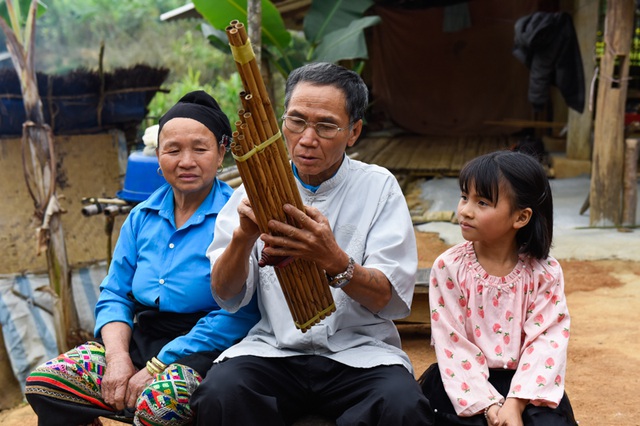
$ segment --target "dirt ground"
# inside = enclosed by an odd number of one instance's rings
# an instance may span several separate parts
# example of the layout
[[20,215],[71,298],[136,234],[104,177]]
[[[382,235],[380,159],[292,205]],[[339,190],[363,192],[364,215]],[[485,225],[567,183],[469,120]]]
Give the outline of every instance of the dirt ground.
[[[640,328],[638,323],[640,307],[640,263],[616,260],[582,261],[560,259],[565,274],[566,290],[572,322],[566,388],[580,426],[640,426],[640,401],[637,396],[640,385],[640,375],[637,370],[640,365]],[[429,329],[423,325],[400,325],[404,348],[412,360],[417,376],[436,360],[429,343]],[[434,233],[418,233],[418,247],[420,267],[430,267],[436,256],[448,247]],[[0,412],[0,424],[4,426],[37,426],[37,419],[30,407],[24,404],[16,408]],[[104,426],[114,426],[122,423],[105,420]]]

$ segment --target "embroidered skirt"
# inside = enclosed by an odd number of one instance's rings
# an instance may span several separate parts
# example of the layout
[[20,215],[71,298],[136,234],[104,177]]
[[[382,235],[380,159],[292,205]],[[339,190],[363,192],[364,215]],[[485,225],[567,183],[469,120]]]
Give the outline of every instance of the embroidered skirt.
[[[92,423],[97,417],[106,417],[140,425],[182,425],[191,424],[192,414],[189,402],[191,396],[220,352],[206,352],[196,353],[183,358],[170,365],[151,382],[137,399],[135,411],[130,409],[118,412],[103,401],[101,394],[101,382],[107,367],[103,342],[96,341],[83,344],[37,367],[27,378],[25,393],[27,399],[38,416],[38,425],[63,426]],[[134,365],[139,369],[143,368],[147,360],[156,355],[166,343],[176,337],[174,333],[167,333],[166,327],[161,338],[157,338],[145,323],[158,327],[157,315],[153,315],[137,323],[132,336],[130,352]],[[189,330],[191,326],[186,326],[183,333]]]

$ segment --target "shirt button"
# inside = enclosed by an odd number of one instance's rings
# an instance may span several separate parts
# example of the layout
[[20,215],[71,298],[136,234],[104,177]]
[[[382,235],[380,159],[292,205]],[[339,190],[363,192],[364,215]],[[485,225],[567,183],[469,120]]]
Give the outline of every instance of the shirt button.
[[170,243],[169,246],[169,248],[173,249],[175,247],[174,243]]
[[165,282],[165,280],[164,279],[160,279],[159,282],[162,286]]
[[507,367],[509,366],[505,364],[503,367],[505,369],[509,368]]
[[512,283],[508,285],[510,286],[508,287],[513,288],[514,286],[514,284]]

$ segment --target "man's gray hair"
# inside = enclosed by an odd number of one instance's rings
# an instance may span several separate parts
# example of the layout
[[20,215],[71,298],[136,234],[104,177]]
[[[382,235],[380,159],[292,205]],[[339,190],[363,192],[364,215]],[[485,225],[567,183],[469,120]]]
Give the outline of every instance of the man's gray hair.
[[290,73],[286,83],[284,106],[287,111],[292,93],[297,84],[301,82],[305,82],[315,85],[321,86],[328,85],[333,86],[339,89],[345,94],[346,102],[346,109],[350,119],[350,124],[354,123],[363,118],[368,104],[368,88],[360,76],[355,72],[335,64],[323,62],[305,64]]

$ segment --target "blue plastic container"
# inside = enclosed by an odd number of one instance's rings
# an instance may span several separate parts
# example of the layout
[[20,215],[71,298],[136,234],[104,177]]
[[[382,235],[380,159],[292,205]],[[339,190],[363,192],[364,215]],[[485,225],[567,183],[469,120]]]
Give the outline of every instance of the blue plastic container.
[[136,151],[129,154],[124,183],[124,188],[116,193],[117,197],[126,201],[133,202],[140,202],[145,200],[158,188],[166,182],[165,178],[157,173],[159,165],[156,155],[151,156],[145,155],[140,151]]

